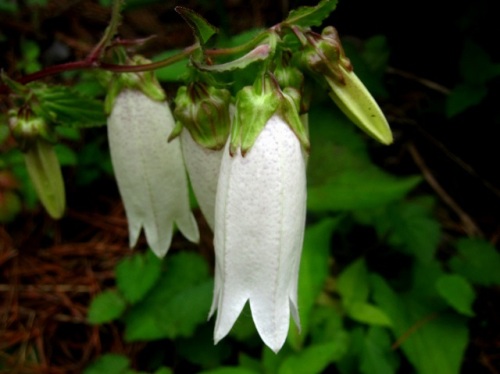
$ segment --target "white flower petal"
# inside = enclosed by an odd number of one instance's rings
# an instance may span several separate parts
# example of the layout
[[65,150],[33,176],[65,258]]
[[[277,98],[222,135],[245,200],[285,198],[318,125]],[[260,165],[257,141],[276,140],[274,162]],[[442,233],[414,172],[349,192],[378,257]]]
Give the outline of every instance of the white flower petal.
[[299,141],[285,122],[275,114],[268,122],[251,149],[244,158],[239,153],[230,158],[226,148],[222,161],[216,202],[215,225],[216,275],[214,297],[211,313],[218,309],[214,337],[216,342],[223,338],[230,330],[247,300],[249,300],[255,325],[264,343],[276,352],[282,347],[287,335],[291,308],[294,319],[298,324],[297,301],[297,281],[305,221],[306,191],[305,159]]
[[129,224],[130,244],[132,248],[136,243],[142,227],[144,227],[146,238],[153,251],[159,256],[164,256],[170,247],[174,221],[186,238],[195,242],[199,240],[199,234],[196,222],[190,210],[189,205],[186,173],[184,169],[179,139],[168,143],[167,139],[174,125],[174,120],[167,104],[152,100],[139,91],[125,89],[117,96],[112,112],[108,119],[108,137],[113,165],[118,185],[125,207]]
[[214,231],[215,209],[215,202],[218,179],[223,150],[216,151],[204,148],[193,140],[189,132],[185,128],[180,135],[183,153],[185,162],[194,192],[199,204],[201,210],[210,228]]

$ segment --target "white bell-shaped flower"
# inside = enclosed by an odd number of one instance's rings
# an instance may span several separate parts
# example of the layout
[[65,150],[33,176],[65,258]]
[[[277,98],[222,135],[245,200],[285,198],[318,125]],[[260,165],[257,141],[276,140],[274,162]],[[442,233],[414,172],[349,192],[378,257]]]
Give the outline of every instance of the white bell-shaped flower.
[[215,202],[218,179],[223,150],[213,150],[203,147],[194,141],[189,131],[183,130],[180,136],[184,158],[192,186],[200,208],[210,228],[214,231]]
[[108,119],[108,137],[112,161],[120,193],[125,206],[129,227],[130,247],[136,245],[142,227],[144,227],[147,242],[157,256],[162,257],[167,253],[171,243],[174,222],[186,238],[196,243],[200,238],[197,224],[189,206],[187,177],[183,162],[182,153],[179,138],[168,142],[168,137],[174,126],[174,120],[168,105],[164,102],[153,100],[140,91],[132,89],[123,89],[115,99],[111,113]]
[[214,337],[216,343],[228,333],[248,300],[254,321],[258,332],[266,345],[276,352],[282,347],[288,333],[290,313],[299,326],[299,317],[297,309],[297,285],[305,222],[306,202],[306,160],[301,144],[286,122],[278,114],[273,114],[243,158],[239,147],[233,157],[229,153],[229,141],[223,154],[216,198],[215,223],[215,238],[216,264],[214,296],[210,316],[218,309]]

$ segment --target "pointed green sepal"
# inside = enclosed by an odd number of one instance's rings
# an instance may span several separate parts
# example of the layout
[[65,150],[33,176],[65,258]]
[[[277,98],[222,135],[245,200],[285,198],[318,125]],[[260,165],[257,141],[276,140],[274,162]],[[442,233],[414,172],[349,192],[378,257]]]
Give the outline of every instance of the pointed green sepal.
[[24,155],[25,160],[28,173],[33,184],[36,192],[41,202],[50,216],[55,219],[61,218],[65,209],[65,189],[59,162],[51,144],[41,138],[33,142]]
[[267,122],[277,110],[280,104],[280,97],[276,94],[268,76],[267,78],[257,80],[253,87],[248,86],[239,91],[236,97],[236,112],[231,135],[230,153],[234,155],[238,147],[241,147],[241,153],[244,156],[252,146]]
[[[228,90],[218,88],[200,83],[192,83],[187,86],[180,87],[175,100],[176,107],[174,111],[174,114],[179,123],[189,131],[194,141],[203,147],[214,150],[218,150],[223,148],[229,135],[231,123],[230,112],[231,98],[231,94]],[[168,139],[171,139],[181,133],[180,130],[176,127]]]
[[305,152],[309,154],[310,146],[309,137],[307,128],[304,124],[299,113],[300,103],[301,99],[300,94],[296,89],[290,88],[286,88],[283,92],[283,98],[280,104],[280,114],[299,140]]
[[393,136],[388,123],[383,113],[375,100],[353,71],[349,71],[343,70],[344,84],[340,84],[327,77],[325,77],[331,89],[330,96],[337,105],[350,120],[369,135],[382,143],[387,145],[393,143]]
[[[143,71],[145,72],[133,73],[120,73],[115,75],[107,88],[108,92],[105,101],[105,110],[108,115],[110,114],[115,102],[116,98],[123,89],[129,89],[141,91],[141,92],[154,101],[164,101],[166,97],[165,93],[155,76],[154,71]],[[141,56],[137,55],[132,58],[130,65],[141,65],[150,63],[150,61]]]

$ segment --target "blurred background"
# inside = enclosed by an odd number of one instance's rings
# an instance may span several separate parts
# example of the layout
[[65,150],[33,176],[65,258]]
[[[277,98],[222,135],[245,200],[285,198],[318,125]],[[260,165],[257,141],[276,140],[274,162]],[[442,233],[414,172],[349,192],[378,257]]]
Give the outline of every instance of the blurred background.
[[[308,220],[299,291],[303,329],[299,336],[292,326],[287,344],[277,356],[262,345],[253,327],[249,310],[244,311],[231,335],[214,348],[212,338],[213,321],[205,322],[211,298],[213,258],[212,234],[198,210],[194,210],[203,233],[199,247],[177,236],[164,262],[152,257],[143,239],[135,252],[129,251],[127,225],[110,162],[104,122],[87,129],[58,127],[56,151],[63,168],[67,192],[67,215],[58,222],[49,218],[40,206],[7,125],[8,99],[0,97],[0,373],[121,373],[132,372],[215,373],[500,373],[500,320],[499,315],[500,257],[496,246],[499,238],[500,179],[497,166],[500,154],[495,130],[500,124],[500,52],[497,47],[500,28],[491,1],[396,1],[339,0],[337,8],[324,24],[337,28],[355,71],[381,105],[396,139],[391,146],[380,146],[352,126],[325,95],[314,101],[310,116],[312,150],[309,166]],[[110,18],[110,0],[0,0],[0,68],[14,79],[52,65],[85,58],[101,36]],[[314,1],[186,1],[126,0],[119,36],[124,39],[151,38],[138,47],[137,52],[155,60],[194,43],[191,31],[174,9],[177,4],[195,10],[219,29],[219,45],[233,45],[284,19],[290,10],[302,5],[315,5]],[[45,79],[47,83],[70,85],[83,94],[100,99],[106,94],[94,73],[69,72]],[[159,69],[157,76],[170,98],[174,96],[186,64],[177,64],[170,69]]]

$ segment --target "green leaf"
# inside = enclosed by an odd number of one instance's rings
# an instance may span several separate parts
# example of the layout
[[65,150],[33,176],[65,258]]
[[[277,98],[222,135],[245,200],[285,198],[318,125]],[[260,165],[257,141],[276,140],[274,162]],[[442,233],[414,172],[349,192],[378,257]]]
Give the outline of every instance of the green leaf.
[[88,313],[88,321],[92,324],[100,324],[110,322],[120,317],[126,309],[126,304],[123,298],[115,291],[108,290],[97,295],[91,302]]
[[349,265],[339,276],[337,280],[337,289],[342,298],[342,303],[344,307],[348,307],[354,304],[364,303],[368,299],[369,293],[368,271],[364,259],[360,258]]
[[391,326],[391,321],[385,312],[378,307],[369,303],[363,302],[353,302],[355,303],[347,304],[346,309],[347,315],[354,320],[359,322],[368,324],[372,325],[387,326]]
[[344,171],[321,186],[311,186],[308,190],[308,209],[314,212],[341,211],[364,209],[371,209],[383,206],[402,198],[413,189],[421,182],[421,178],[417,176],[401,178],[397,178],[377,169],[357,170],[350,169]]
[[70,166],[68,165],[75,166],[77,163],[77,155],[75,151],[69,147],[63,144],[56,144],[53,148],[56,154],[61,166]]
[[84,370],[84,374],[122,374],[126,373],[129,368],[130,364],[130,360],[126,357],[122,355],[109,353],[101,356],[93,363]]
[[429,262],[433,259],[441,238],[441,228],[439,222],[432,215],[432,202],[424,198],[409,201],[405,201],[389,206],[385,218],[381,218],[376,224],[380,237],[388,236],[388,240],[391,245],[413,256],[418,260],[422,262]]
[[304,6],[290,12],[287,18],[284,23],[291,25],[296,25],[304,27],[321,26],[322,22],[334,11],[337,5],[337,0],[322,0],[319,4],[313,7],[311,6]]
[[[156,78],[161,82],[182,82],[188,74],[188,66],[185,58],[166,67],[158,69],[155,72]],[[182,50],[170,50],[155,56],[153,59],[154,62],[164,60],[180,53]]]
[[167,367],[162,367],[158,369],[153,373],[156,374],[173,374],[173,370],[171,368]]
[[486,96],[488,92],[487,88],[485,85],[465,83],[461,83],[456,86],[451,92],[448,96],[446,102],[446,115],[450,118],[461,113],[467,109],[474,106],[479,104]]
[[412,294],[396,294],[381,277],[373,274],[371,282],[374,288],[374,296],[377,303],[389,316],[393,323],[392,332],[398,340],[397,342],[410,362],[419,374],[459,374],[463,357],[468,340],[468,331],[466,319],[455,314],[448,314],[441,312],[431,303],[419,303]]
[[243,69],[255,62],[266,60],[270,55],[271,49],[268,44],[260,44],[243,56],[232,61],[220,64],[209,65],[203,64],[193,60],[192,63],[196,68],[202,71],[218,73],[233,71],[239,69]]
[[258,372],[242,367],[219,367],[219,368],[211,370],[199,372],[199,374],[258,374]]
[[206,322],[212,295],[213,282],[208,273],[208,268],[204,259],[195,253],[182,252],[169,258],[167,262],[167,268],[153,288],[141,301],[133,306],[125,316],[125,337],[126,341],[151,340],[165,338],[188,337],[193,333],[198,325]]
[[449,262],[450,268],[455,272],[463,276],[471,282],[477,284],[485,286],[496,285],[500,285],[500,255],[495,247],[488,242],[480,239],[472,239],[466,238],[458,241],[457,246],[458,253]]
[[199,14],[192,10],[181,6],[176,6],[175,11],[180,14],[193,31],[197,40],[203,45],[207,43],[212,36],[217,33],[217,28],[213,26]]
[[395,373],[399,365],[399,360],[395,353],[391,348],[391,339],[387,330],[379,327],[371,326],[362,342],[362,348],[359,357],[360,363],[359,367],[361,372],[365,374],[391,374]]
[[475,291],[466,279],[459,275],[455,274],[448,274],[440,277],[436,283],[436,287],[441,296],[446,300],[446,302],[458,312],[467,316],[474,316],[474,313],[472,309],[472,305],[475,299]]
[[33,91],[37,97],[41,113],[46,119],[60,125],[74,127],[89,127],[102,126],[106,124],[106,118],[102,102],[82,95],[76,91],[68,87],[60,86],[47,86],[35,83],[32,87]]
[[500,64],[495,64],[485,50],[471,40],[465,40],[464,48],[460,60],[460,71],[465,82],[474,85],[482,85],[500,74]]
[[136,254],[122,260],[115,269],[117,286],[127,301],[131,303],[135,303],[143,298],[146,293],[152,288],[160,276],[162,263],[150,250],[146,254]]
[[189,362],[197,365],[204,369],[210,369],[220,366],[231,354],[230,346],[224,341],[215,345],[213,342],[213,325],[206,323],[196,330],[196,333],[188,338],[184,339],[177,339],[175,345],[177,354],[185,359]]
[[328,260],[330,255],[330,240],[333,230],[340,221],[337,219],[326,219],[306,228],[300,267],[298,293],[300,296],[298,301],[301,320],[301,334],[289,334],[289,342],[296,348],[301,346],[309,331],[310,315],[316,300],[322,291],[329,272]]
[[277,374],[310,374],[323,373],[325,368],[330,364],[339,359],[346,351],[335,342],[330,343],[316,344],[308,347],[296,354],[286,357],[280,366]]

